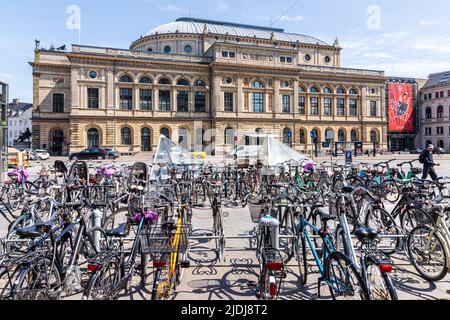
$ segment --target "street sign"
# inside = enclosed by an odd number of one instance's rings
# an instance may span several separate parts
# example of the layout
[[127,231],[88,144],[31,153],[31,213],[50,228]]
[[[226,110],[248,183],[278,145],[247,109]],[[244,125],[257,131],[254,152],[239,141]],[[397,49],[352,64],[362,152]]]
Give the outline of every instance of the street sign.
[[345,156],[346,164],[352,164],[353,160],[353,151],[351,150],[346,150],[345,152]]

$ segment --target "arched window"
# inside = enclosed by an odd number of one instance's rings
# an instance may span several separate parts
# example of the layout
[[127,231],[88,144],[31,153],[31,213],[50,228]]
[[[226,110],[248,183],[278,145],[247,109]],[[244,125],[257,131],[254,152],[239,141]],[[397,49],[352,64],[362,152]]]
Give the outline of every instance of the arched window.
[[188,143],[188,133],[186,128],[180,128],[179,131],[179,136],[178,143],[182,148],[187,149]]
[[331,89],[329,87],[325,87],[323,90],[323,93],[326,94],[332,94],[333,93]]
[[172,50],[170,46],[165,46],[164,49],[164,53],[171,53]]
[[300,129],[300,144],[306,144],[306,134],[304,129]]
[[147,77],[142,77],[139,81],[139,83],[144,84],[152,84],[152,82],[151,78]]
[[345,142],[346,140],[345,131],[342,129],[341,128],[338,132],[338,142]]
[[306,91],[306,90],[303,86],[299,86],[298,91],[300,93],[305,93]]
[[342,87],[340,87],[336,90],[337,94],[345,94],[346,92],[346,90]]
[[224,135],[224,139],[225,145],[233,145],[234,143],[234,129],[230,127],[227,127],[225,130]]
[[444,108],[441,104],[439,107],[438,105],[437,112],[437,118],[441,119],[442,118],[444,117]]
[[356,89],[353,88],[349,90],[349,94],[352,95],[357,95],[358,93]]
[[152,147],[151,138],[151,129],[149,128],[142,128],[141,131],[141,149],[143,152],[147,152],[151,151]]
[[161,78],[158,83],[158,84],[163,85],[171,85],[171,81],[167,78]]
[[319,133],[318,129],[313,129],[311,132],[311,138],[313,143],[318,142],[319,142],[321,137],[320,136],[320,131]]
[[352,130],[351,133],[351,142],[357,142],[358,140],[358,135],[356,130]]
[[64,140],[64,132],[61,130],[54,130],[52,134],[52,146],[51,150],[58,155],[62,155],[61,154],[63,150]]
[[265,134],[264,129],[260,128],[258,128],[254,130],[256,131],[255,132],[258,134],[264,134],[264,132]]
[[188,54],[192,53],[193,49],[191,45],[186,45],[184,48],[184,52]]
[[283,143],[287,145],[292,145],[292,130],[288,128],[285,128],[283,131]]
[[92,128],[87,131],[88,148],[99,148],[100,143],[99,138],[99,133],[98,129],[94,128]]
[[126,75],[125,75],[121,77],[120,77],[119,81],[123,83],[132,83],[133,81],[133,80],[130,76]]
[[331,143],[335,139],[334,136],[334,131],[331,129],[327,129],[325,132],[325,137],[326,141]]
[[121,144],[124,145],[132,145],[132,140],[131,129],[127,127],[125,127],[121,129]]
[[377,131],[373,130],[370,133],[370,139],[371,143],[376,143],[380,142],[378,140],[378,135]]
[[195,81],[195,86],[198,87],[205,87],[206,85],[205,81],[204,81],[200,79]]
[[205,133],[204,129],[200,128],[196,129],[195,141],[197,146],[203,146],[204,144],[204,137]]
[[314,86],[310,88],[310,93],[319,93],[319,89],[316,87]]
[[255,88],[264,88],[264,84],[263,83],[259,81],[256,81],[252,83],[252,87]]
[[426,118],[427,120],[432,119],[432,111],[431,107],[427,107],[426,110]]
[[179,81],[178,79],[177,85],[180,86],[190,86],[190,82],[188,80],[184,79],[180,79]]
[[171,139],[170,132],[170,130],[168,128],[164,127],[160,129],[160,135],[162,135],[169,139]]

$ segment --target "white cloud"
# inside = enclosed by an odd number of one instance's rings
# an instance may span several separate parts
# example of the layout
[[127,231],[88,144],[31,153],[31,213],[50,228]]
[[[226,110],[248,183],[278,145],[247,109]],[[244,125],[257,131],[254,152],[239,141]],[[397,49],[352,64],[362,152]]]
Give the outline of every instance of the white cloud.
[[303,20],[303,16],[299,15],[290,17],[291,16],[287,16],[285,15],[280,18],[280,21],[292,21],[299,22]]
[[172,4],[165,3],[167,4],[162,5],[158,5],[157,9],[161,11],[165,11],[178,12],[182,11],[184,10],[180,7]]
[[395,56],[389,53],[385,52],[378,52],[370,53],[368,52],[364,54],[365,57],[370,58],[375,58],[379,59],[390,60],[395,59]]
[[435,26],[439,24],[437,21],[431,21],[421,20],[419,23],[420,26]]

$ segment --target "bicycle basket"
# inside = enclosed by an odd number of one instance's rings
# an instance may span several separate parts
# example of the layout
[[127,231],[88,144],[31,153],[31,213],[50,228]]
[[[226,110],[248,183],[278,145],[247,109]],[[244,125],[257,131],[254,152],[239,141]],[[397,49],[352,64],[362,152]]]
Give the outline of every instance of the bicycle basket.
[[187,252],[189,245],[189,234],[192,228],[191,225],[183,225],[174,229],[159,225],[152,227],[148,227],[143,230],[140,237],[142,249],[143,253],[156,254],[160,254],[183,253]]

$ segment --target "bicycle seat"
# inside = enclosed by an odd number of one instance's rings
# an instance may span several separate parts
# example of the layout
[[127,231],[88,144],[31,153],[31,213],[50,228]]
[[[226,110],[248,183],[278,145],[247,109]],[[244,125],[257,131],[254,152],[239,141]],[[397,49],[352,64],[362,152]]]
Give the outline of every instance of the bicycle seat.
[[330,215],[322,211],[318,211],[318,213],[322,222],[327,222],[333,220],[337,219],[336,218],[336,216]]
[[125,223],[121,224],[117,227],[117,228],[109,230],[106,231],[106,235],[110,237],[125,238],[127,235],[127,224]]
[[368,239],[368,240],[372,240],[378,237],[379,233],[377,230],[360,225],[354,234],[360,242],[361,241]]
[[345,193],[349,194],[352,193],[355,189],[354,187],[350,186],[345,186],[342,188],[342,192]]
[[17,230],[16,233],[20,238],[25,239],[35,239],[43,236],[43,234],[39,231],[38,230],[36,226],[32,226],[30,227],[22,228]]

